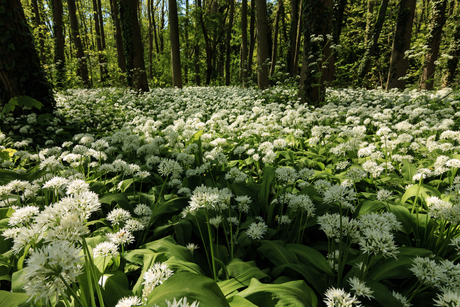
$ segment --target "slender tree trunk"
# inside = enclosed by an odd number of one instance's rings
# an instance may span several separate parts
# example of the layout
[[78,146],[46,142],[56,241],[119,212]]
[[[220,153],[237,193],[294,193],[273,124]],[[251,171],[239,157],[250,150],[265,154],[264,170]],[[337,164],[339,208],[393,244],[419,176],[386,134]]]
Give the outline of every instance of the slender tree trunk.
[[164,8],[165,4],[165,0],[162,0],[161,14],[160,21],[160,29],[159,33],[160,47],[160,52],[163,53],[164,51],[164,43],[163,32],[165,24],[165,20],[164,18],[165,12]]
[[258,71],[258,86],[260,89],[264,89],[268,88],[269,84],[269,72],[267,60],[269,58],[268,49],[267,30],[268,32],[267,11],[266,0],[257,0],[257,20],[258,40],[257,49]]
[[359,69],[358,75],[361,80],[366,76],[370,68],[371,57],[372,57],[376,49],[385,18],[386,13],[389,0],[382,0],[379,11],[379,14],[376,23],[372,32],[372,35],[367,45],[366,51],[363,57],[363,59]]
[[185,48],[184,52],[185,56],[184,69],[184,76],[185,84],[188,84],[189,80],[189,57],[190,53],[189,36],[189,29],[190,25],[189,14],[189,0],[185,0],[185,22],[184,28],[185,37],[184,42],[185,40]]
[[[290,11],[291,20],[290,39],[288,47],[287,68],[288,72],[294,77],[297,73],[296,49],[298,50],[296,45],[297,43],[298,26],[300,18],[299,17],[299,0],[291,0],[291,13]],[[300,14],[302,13],[300,9]],[[297,56],[298,58],[298,53]]]
[[[43,106],[40,110],[34,109],[33,112],[38,113],[52,113],[55,105],[51,87],[46,78],[46,75],[40,63],[40,60],[34,44],[33,37],[29,29],[20,0],[9,0],[2,3],[3,10],[0,10],[0,31],[2,39],[0,46],[0,106],[8,103],[11,98],[27,95],[41,102]],[[14,113],[19,114],[23,110],[17,109]]]
[[364,45],[367,46],[371,37],[371,29],[374,18],[374,14],[373,14],[375,3],[376,5],[376,0],[368,0],[367,6],[366,19],[366,25],[364,41]]
[[444,87],[448,86],[449,87],[453,85],[456,75],[460,54],[460,10],[458,7],[455,13],[455,10],[453,13],[452,19],[455,24],[453,31],[452,40],[450,46],[449,55],[452,57],[448,59],[445,80],[443,85]]
[[152,14],[151,5],[153,0],[147,0],[147,5],[148,25],[149,23],[148,30],[149,52],[148,51],[149,67],[149,78],[153,80],[153,43],[152,24]]
[[248,67],[247,63],[248,59],[248,50],[247,29],[247,0],[242,0],[241,19],[242,42],[242,47],[241,54],[242,52],[241,65],[241,75],[243,87],[245,87],[246,80],[247,78]]
[[408,60],[405,56],[405,52],[410,49],[411,36],[415,10],[416,6],[416,0],[401,0],[393,42],[390,63],[390,68],[387,81],[386,90],[394,88],[405,89],[406,81],[402,78],[406,75],[406,71],[409,64]]
[[55,83],[57,88],[62,88],[64,85],[63,81],[65,80],[65,42],[63,30],[63,8],[61,0],[52,0],[53,24],[53,31],[55,35],[54,46],[54,61],[56,64],[56,81]]
[[423,68],[420,85],[421,89],[432,90],[433,88],[433,79],[435,71],[435,62],[437,61],[438,57],[441,39],[443,31],[443,27],[446,21],[446,8],[448,0],[439,0],[437,1],[433,0],[432,7],[432,14],[431,26],[430,31],[427,38],[427,43],[429,50],[426,56],[425,60],[425,64]]
[[138,21],[137,10],[138,6],[137,0],[119,0],[120,10],[120,18],[123,36],[123,43],[125,51],[126,64],[128,84],[129,85],[135,88],[139,91],[149,91],[147,78],[143,54],[144,49],[143,47],[139,25]]
[[82,41],[81,40],[79,31],[79,27],[76,13],[76,9],[75,0],[67,0],[72,36],[76,50],[76,57],[78,62],[77,69],[79,75],[83,83],[86,87],[90,86],[88,75],[88,71],[86,59],[83,49]]
[[[340,42],[340,38],[343,26],[344,20],[344,14],[347,3],[347,0],[336,0],[336,4],[333,7],[333,16],[331,21],[332,29],[332,44],[337,46]],[[327,62],[327,73],[325,76],[325,81],[330,83],[335,80],[335,73],[336,53],[337,55],[336,49],[330,49],[331,53]]]
[[228,26],[227,30],[226,51],[225,75],[226,79],[226,85],[229,86],[230,84],[230,72],[231,52],[231,36],[233,23],[234,7],[234,0],[230,0],[230,9]]
[[176,0],[169,0],[169,26],[170,30],[171,52],[172,74],[172,83],[173,87],[183,88],[182,87],[181,69],[180,56],[179,30],[179,26],[177,10],[177,5]]
[[121,31],[120,22],[118,16],[118,5],[117,0],[110,0],[111,14],[115,30],[115,38],[117,57],[118,67],[122,73],[126,73],[126,63],[124,53],[122,36]]
[[279,24],[280,18],[280,14],[282,10],[283,4],[283,0],[278,0],[278,5],[275,17],[275,21],[272,45],[271,68],[270,66],[270,76],[273,76],[275,69],[277,58],[278,37]]
[[[300,83],[300,91],[303,101],[317,105],[324,101],[325,97],[325,86],[322,77],[323,74],[322,69],[323,64],[321,59],[324,59],[323,51],[326,47],[327,41],[325,37],[331,26],[331,25],[324,21],[331,19],[332,9],[332,1],[328,0],[303,0],[304,12],[309,18],[304,21],[304,45],[301,76]],[[319,39],[322,35],[323,40]],[[313,35],[315,38],[311,39]]]
[[98,53],[98,57],[100,69],[100,81],[101,83],[106,81],[107,76],[107,72],[106,68],[107,60],[104,54],[105,51],[103,47],[101,34],[101,30],[103,27],[101,29],[101,24],[100,21],[103,17],[102,16],[99,12],[100,12],[98,5],[98,1],[97,0],[93,0],[93,17],[95,22],[96,40],[97,47]]
[[35,22],[35,27],[37,28],[38,32],[40,51],[40,57],[43,64],[47,63],[46,62],[45,49],[44,42],[45,44],[42,26],[42,23],[40,15],[40,11],[39,6],[37,0],[32,0],[33,9]]
[[[152,19],[153,29],[153,33],[155,44],[157,56],[160,52],[157,36],[157,30],[155,18],[155,11],[153,5],[153,0],[151,0],[150,4],[151,4]],[[157,6],[156,4],[155,9]]]
[[[102,12],[102,5],[101,0],[98,0],[98,15],[100,16],[99,20],[100,28],[101,41],[102,45],[102,49],[105,50],[106,48],[105,32],[104,27],[104,20]],[[105,61],[107,61],[106,58]]]
[[254,52],[256,36],[255,29],[255,24],[256,0],[251,0],[250,11],[251,20],[250,21],[250,28],[249,33],[250,41],[248,57],[248,69],[247,67],[248,76],[252,76],[252,67]]
[[303,1],[300,1],[300,6],[298,22],[297,29],[297,33],[295,42],[294,59],[291,66],[292,71],[291,72],[291,76],[294,76],[298,74],[298,68],[299,56],[301,41],[302,26],[303,6]]

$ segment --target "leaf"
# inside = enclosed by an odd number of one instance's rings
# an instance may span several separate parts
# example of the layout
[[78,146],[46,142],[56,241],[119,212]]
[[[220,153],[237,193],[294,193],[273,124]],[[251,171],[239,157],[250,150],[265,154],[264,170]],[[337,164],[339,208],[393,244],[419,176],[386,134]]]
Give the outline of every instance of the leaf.
[[416,166],[410,163],[409,162],[407,159],[403,159],[402,162],[403,165],[401,169],[404,179],[408,181],[412,181],[412,177],[416,174],[416,170],[417,170]]
[[195,301],[200,301],[200,307],[228,307],[230,306],[215,281],[207,277],[191,273],[181,272],[172,276],[161,285],[153,289],[149,296],[147,306],[151,307],[156,304],[160,307],[167,306],[165,300],[171,301],[175,298],[178,300],[183,297],[187,297],[187,301],[191,303]]
[[196,263],[192,262],[184,261],[176,258],[176,257],[172,257],[166,261],[170,269],[171,269],[175,272],[188,272],[200,275],[204,275],[203,271],[201,269]]
[[399,205],[393,205],[389,207],[390,212],[394,214],[399,222],[401,222],[405,233],[408,234],[412,231],[414,223],[413,222],[413,218],[411,214],[407,208],[403,206]]
[[234,277],[227,280],[218,282],[218,284],[222,291],[225,296],[226,296],[241,288],[249,286],[250,282],[253,278],[260,280],[263,279],[268,281],[270,278],[269,276],[259,269],[253,261],[249,262],[244,262],[239,259],[235,259],[227,265],[227,271],[229,275]]
[[283,246],[284,242],[279,240],[275,241],[261,240],[262,246],[257,250],[262,256],[267,258],[276,266],[289,263],[299,263],[299,261],[295,253],[296,252],[291,251],[287,249]]
[[120,207],[126,210],[132,210],[132,206],[129,204],[129,200],[126,195],[125,193],[119,193],[115,194],[107,194],[103,196],[103,197],[99,199],[99,202],[111,205],[113,203],[111,202],[116,202]]
[[303,264],[307,263],[312,265],[319,270],[331,275],[333,274],[332,270],[327,261],[324,255],[317,250],[308,246],[300,244],[286,244],[286,249],[294,252],[297,256],[301,263]]
[[[267,215],[269,210],[269,197],[272,183],[274,182],[275,176],[274,168],[272,167],[265,167],[263,172],[262,181],[258,186],[259,190],[258,198],[260,207],[263,212],[263,213]],[[271,216],[269,214],[269,220]]]
[[229,297],[227,300],[230,306],[231,307],[257,307],[257,305],[255,305],[246,299],[240,296],[236,295]]
[[113,306],[117,305],[119,299],[123,297],[132,296],[132,291],[129,290],[129,282],[126,276],[123,272],[117,270],[112,273],[108,274],[104,274],[104,278],[106,278],[104,285],[102,288],[102,294],[105,306]]
[[[272,274],[275,278],[279,276],[284,276],[280,274],[284,273],[294,279],[298,279],[298,274],[301,274],[307,283],[313,287],[314,287],[317,292],[322,293],[326,291],[328,283],[327,284],[326,275],[320,273],[313,268],[302,264],[287,263],[276,267],[273,269]],[[285,271],[289,268],[290,270]]]
[[408,199],[412,197],[416,197],[418,193],[419,198],[423,198],[424,199],[429,196],[434,195],[440,197],[441,197],[441,193],[436,189],[430,186],[423,184],[419,185],[417,184],[408,188],[401,199],[401,203],[404,204]]
[[177,244],[171,236],[169,236],[159,240],[153,241],[141,246],[141,248],[145,248],[164,253],[168,259],[172,257],[176,257],[178,259],[190,262],[193,262],[193,258],[189,250],[185,247]]
[[312,289],[308,287],[304,281],[292,281],[280,284],[262,284],[256,279],[252,279],[248,288],[235,295],[240,296],[248,300],[252,303],[258,306],[270,307],[279,306],[297,306],[312,307],[317,306],[318,303],[317,298]]
[[[370,287],[373,292],[374,299],[382,306],[402,307],[404,306],[399,300],[394,297],[386,286],[378,282],[373,280],[365,279],[366,286]],[[365,300],[366,299],[362,299],[361,301]]]
[[24,303],[28,300],[29,296],[23,293],[13,293],[8,291],[0,290],[0,306],[5,307],[18,307],[25,306]]

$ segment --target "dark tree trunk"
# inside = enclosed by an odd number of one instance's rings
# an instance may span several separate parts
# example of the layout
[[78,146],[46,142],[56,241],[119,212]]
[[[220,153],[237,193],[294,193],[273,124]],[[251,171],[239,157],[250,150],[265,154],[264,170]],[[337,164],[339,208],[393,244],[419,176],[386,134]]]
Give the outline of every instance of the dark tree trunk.
[[251,20],[250,21],[250,25],[249,36],[250,40],[248,58],[248,69],[247,67],[248,76],[252,76],[252,67],[254,52],[256,38],[255,27],[255,16],[256,8],[255,3],[256,5],[256,0],[251,0],[250,11]]
[[298,68],[299,56],[301,40],[302,28],[303,5],[303,1],[301,1],[300,6],[298,22],[297,29],[297,33],[295,42],[294,59],[292,63],[291,67],[293,70],[291,72],[291,76],[294,76],[298,74]]
[[247,66],[248,56],[248,50],[247,29],[247,0],[242,0],[241,19],[242,42],[241,59],[241,75],[243,87],[245,87],[246,80],[247,78],[247,72],[248,64]]
[[374,14],[373,14],[375,3],[376,5],[376,0],[366,0],[368,1],[367,6],[366,21],[366,25],[364,41],[364,45],[367,46],[369,42],[371,35],[371,29],[372,23],[374,19]]
[[103,32],[103,27],[101,27],[102,16],[100,13],[101,10],[99,9],[97,0],[93,0],[93,17],[95,22],[96,42],[98,52],[98,56],[100,71],[100,82],[105,82],[107,78],[107,70],[106,68],[107,60],[104,54],[105,50],[104,50],[102,41],[101,30],[101,28]]
[[[304,21],[304,45],[300,86],[300,91],[304,101],[318,106],[325,98],[325,86],[322,78],[323,72],[321,72],[322,68],[322,64],[321,60],[324,56],[321,51],[326,48],[325,44],[327,44],[326,35],[331,25],[324,21],[331,19],[332,9],[331,0],[303,0],[304,14],[310,17]],[[312,40],[312,34],[317,38],[322,36],[324,40]]]
[[[32,112],[37,113],[52,113],[55,105],[51,87],[46,78],[46,75],[40,63],[39,57],[34,44],[33,37],[29,29],[20,0],[9,0],[2,3],[3,10],[0,10],[0,31],[2,39],[0,46],[0,106],[8,103],[11,98],[27,95],[41,102],[43,106],[41,110],[33,109]],[[22,111],[18,109],[16,113]]]
[[122,36],[120,23],[118,15],[118,5],[117,0],[110,0],[111,14],[114,25],[115,31],[115,41],[116,45],[117,57],[118,66],[121,72],[124,73],[126,72],[126,63],[124,53]]
[[40,56],[42,63],[42,64],[46,64],[45,48],[45,44],[42,26],[42,21],[41,21],[39,5],[37,0],[32,0],[33,9],[35,22],[35,27],[36,27],[38,31],[40,50]]
[[[151,9],[152,15],[153,33],[155,44],[157,56],[160,52],[157,35],[157,30],[155,18],[155,11],[153,5],[153,0],[151,0]],[[156,6],[155,7],[156,9]]]
[[54,61],[56,64],[56,81],[55,83],[57,88],[62,88],[64,85],[63,81],[65,80],[65,40],[63,30],[63,8],[61,0],[52,0],[53,24],[53,30],[55,38],[54,43]]
[[89,87],[90,85],[88,75],[88,71],[86,59],[83,48],[82,42],[80,37],[79,28],[76,12],[75,0],[67,0],[70,21],[72,36],[76,50],[76,56],[78,63],[77,68],[78,74],[83,82],[84,86]]
[[226,51],[225,75],[226,81],[226,86],[230,85],[230,72],[231,52],[231,36],[233,23],[234,7],[234,0],[230,0],[230,7],[229,20],[227,30]]
[[128,85],[133,87],[140,91],[149,91],[148,83],[143,55],[143,47],[137,14],[137,0],[119,0],[120,10],[120,18],[123,37],[123,44],[125,52],[126,65]]
[[[331,22],[332,28],[332,44],[337,46],[340,42],[340,38],[343,26],[344,20],[344,14],[347,3],[347,0],[336,0],[333,6],[333,14]],[[327,62],[327,72],[328,72],[325,76],[325,81],[330,83],[335,80],[335,73],[336,53],[336,49],[330,49],[331,53]]]
[[277,59],[278,37],[280,14],[283,6],[283,0],[278,0],[278,5],[275,17],[275,21],[273,37],[272,46],[272,53],[271,60],[270,75],[271,77],[274,73]]
[[291,26],[290,30],[288,50],[287,65],[287,69],[291,76],[295,76],[297,73],[296,49],[298,29],[299,17],[299,0],[291,0],[291,10],[290,14],[291,18]]
[[153,80],[153,43],[152,22],[152,1],[154,0],[147,0],[147,5],[148,25],[149,23],[148,29],[148,33],[149,49],[148,53],[149,67],[149,78]]
[[373,30],[372,35],[368,42],[364,56],[361,64],[359,68],[358,76],[362,81],[367,74],[370,68],[371,57],[372,57],[377,47],[377,42],[378,42],[385,18],[386,13],[389,0],[382,0],[379,11],[379,14]]
[[449,54],[452,58],[448,59],[447,64],[446,74],[443,86],[452,86],[456,77],[456,73],[460,55],[460,16],[459,9],[453,13],[452,18],[455,24],[453,31],[452,39],[450,47]]
[[433,12],[430,31],[427,38],[427,44],[429,48],[429,51],[426,56],[425,60],[425,64],[423,68],[420,85],[421,89],[432,90],[433,88],[433,79],[435,71],[435,62],[437,61],[438,57],[441,39],[444,25],[446,21],[446,8],[448,0],[441,0],[433,3]]
[[406,74],[406,72],[409,62],[407,58],[405,58],[405,53],[410,47],[412,28],[416,4],[416,0],[401,0],[393,42],[390,63],[390,68],[387,81],[386,89],[398,88],[403,89],[405,88],[406,82],[403,78]]
[[179,30],[179,26],[177,10],[177,5],[176,0],[169,0],[169,27],[170,31],[171,51],[172,75],[172,83],[173,87],[183,88],[182,87],[181,69],[180,56]]
[[267,35],[268,29],[266,0],[257,0],[257,19],[258,41],[257,47],[258,73],[258,86],[260,89],[264,89],[268,88],[269,84],[269,70],[268,66],[267,59],[269,59],[268,48],[268,42]]
[[159,37],[160,43],[160,52],[163,53],[164,49],[164,43],[163,32],[165,24],[165,20],[164,18],[165,12],[164,8],[165,0],[162,0],[161,14],[160,21]]

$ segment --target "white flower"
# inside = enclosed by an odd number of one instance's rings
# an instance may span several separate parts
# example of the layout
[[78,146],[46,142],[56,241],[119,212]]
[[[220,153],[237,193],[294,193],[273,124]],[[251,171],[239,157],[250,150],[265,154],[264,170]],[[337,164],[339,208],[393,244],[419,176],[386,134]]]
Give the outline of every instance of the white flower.
[[32,220],[35,216],[39,214],[39,208],[34,206],[28,206],[17,209],[13,214],[12,214],[8,221],[8,225],[11,227],[18,226],[25,226],[30,223],[32,222]]
[[361,303],[356,297],[346,292],[342,289],[340,289],[332,287],[327,290],[325,294],[325,299],[323,300],[326,305],[326,306],[331,307],[354,307],[352,306],[361,307],[360,303]]
[[107,242],[98,243],[96,246],[92,251],[93,251],[93,256],[94,258],[99,257],[117,256],[119,254],[118,250],[118,246],[112,242],[105,241]]
[[111,222],[113,226],[114,225],[118,225],[121,223],[122,223],[131,218],[131,216],[130,212],[124,209],[120,208],[115,208],[117,209],[113,209],[107,216],[107,220]]
[[254,240],[258,239],[262,239],[265,234],[266,234],[268,230],[268,226],[262,221],[258,222],[255,222],[251,223],[246,231],[246,233],[250,238]]
[[152,212],[152,211],[149,206],[148,206],[145,204],[139,204],[134,208],[134,212],[136,215],[143,216],[151,216]]
[[363,296],[368,298],[369,299],[373,298],[375,297],[371,294],[374,292],[370,288],[366,286],[365,282],[360,280],[359,278],[355,276],[356,277],[349,278],[348,282],[349,282],[351,289],[358,297]]
[[142,305],[141,299],[139,297],[135,296],[131,296],[129,297],[124,297],[118,301],[117,305],[114,307],[127,307],[138,306]]
[[109,241],[110,241],[117,245],[123,245],[130,244],[134,242],[134,236],[129,231],[125,229],[122,229],[116,233],[107,233],[106,235]]
[[295,169],[288,167],[280,167],[275,170],[275,172],[277,180],[281,182],[281,183],[292,184],[298,179],[298,175]]
[[385,189],[379,189],[377,193],[377,199],[380,201],[388,201],[392,195],[392,192]]
[[167,263],[160,263],[156,263],[145,272],[143,276],[144,281],[142,284],[144,285],[142,297],[146,301],[150,293],[156,286],[160,285],[165,282],[168,278],[174,274],[172,270],[169,268]]
[[170,176],[173,178],[180,178],[180,174],[184,171],[183,170],[182,166],[175,160],[169,159],[163,159],[158,166],[158,171],[161,175],[165,177]]
[[191,252],[192,256],[194,252],[196,249],[199,249],[199,246],[197,244],[193,243],[188,243],[186,246],[186,248]]
[[397,292],[393,291],[392,292],[392,296],[396,298],[396,299],[400,301],[403,306],[404,307],[410,307],[413,305],[409,303],[407,298],[401,294]]
[[[165,300],[167,304],[167,307],[199,307],[200,302],[198,301],[193,302],[190,306],[190,304],[191,303],[187,302],[187,297],[183,297],[178,301],[177,302],[175,297],[173,300],[173,302],[166,300]],[[156,304],[155,306],[157,306]]]
[[355,191],[344,186],[339,185],[335,185],[330,187],[327,191],[324,192],[324,196],[323,201],[326,203],[337,203],[345,209],[350,209],[353,213],[356,207],[350,202],[356,199],[355,195],[356,195]]
[[449,289],[440,294],[438,292],[437,297],[437,299],[433,299],[435,303],[434,306],[447,307],[456,307],[460,306],[460,293],[459,291],[460,289],[452,290]]

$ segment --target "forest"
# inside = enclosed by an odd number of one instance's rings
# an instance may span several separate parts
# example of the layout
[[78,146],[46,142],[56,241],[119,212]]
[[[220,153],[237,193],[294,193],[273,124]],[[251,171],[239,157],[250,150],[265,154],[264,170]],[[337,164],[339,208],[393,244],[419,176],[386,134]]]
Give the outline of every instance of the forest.
[[0,0],[0,307],[234,307],[459,307],[460,303],[460,103],[458,63],[460,44],[459,1],[448,0],[240,0]]

